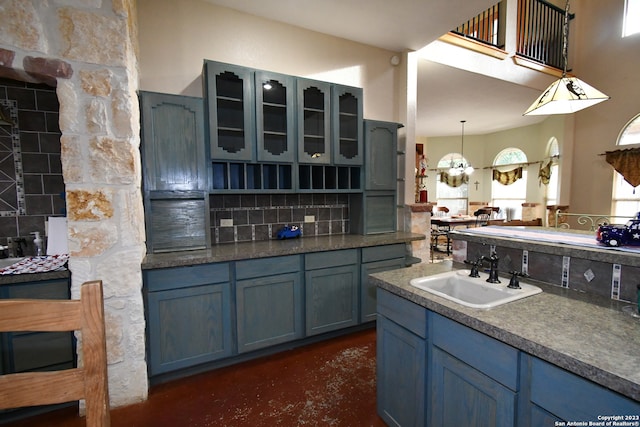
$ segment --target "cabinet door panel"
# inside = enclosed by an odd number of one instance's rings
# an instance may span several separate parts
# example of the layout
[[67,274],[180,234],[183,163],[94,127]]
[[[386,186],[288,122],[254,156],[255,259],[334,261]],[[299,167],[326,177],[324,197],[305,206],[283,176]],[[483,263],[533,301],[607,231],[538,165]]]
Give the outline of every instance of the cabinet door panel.
[[365,190],[396,190],[397,180],[397,130],[398,124],[394,123],[373,121],[366,120],[365,123],[365,137],[366,141],[365,148],[366,154],[365,177]]
[[331,162],[330,103],[331,95],[329,83],[302,79],[298,79],[297,84],[298,126],[298,161],[302,163],[328,164]]
[[144,159],[144,182],[146,191],[167,190],[203,190],[207,188],[207,180],[204,149],[204,117],[203,100],[199,98],[148,92],[140,92],[142,115],[142,143]]
[[433,347],[432,352],[431,388],[432,392],[431,405],[431,425],[436,426],[462,425],[475,426],[510,426],[515,425],[516,411],[516,394],[496,381],[450,355],[437,347]]
[[303,336],[302,302],[302,294],[300,273],[291,273],[274,276],[240,281],[236,282],[236,290],[238,345],[238,351],[241,353],[293,340]]
[[150,370],[152,375],[187,367],[221,358],[232,354],[231,339],[230,290],[229,283],[157,292],[148,293],[149,340]]
[[361,165],[363,161],[363,137],[362,132],[363,104],[363,92],[361,88],[334,85],[332,89],[332,124],[333,156],[334,164],[343,165]]
[[205,103],[207,110],[211,155],[212,159],[241,160],[250,161],[255,159],[255,115],[254,74],[253,70],[237,66],[209,61],[205,61],[204,71]]
[[344,266],[310,271],[305,272],[306,286],[306,335],[313,335],[358,324],[357,309],[358,269],[357,265]]
[[393,269],[404,267],[404,258],[397,258],[361,264],[361,293],[360,298],[361,302],[360,311],[360,321],[363,322],[372,321],[376,319],[376,297],[377,287],[368,280],[368,275]]
[[255,71],[256,124],[257,156],[258,161],[268,161],[291,162],[295,160],[294,134],[295,130],[294,122],[295,118],[295,79],[291,76],[259,71]]
[[425,389],[426,379],[426,341],[384,317],[379,316],[377,326],[377,407],[378,413],[389,426],[424,426],[426,409]]

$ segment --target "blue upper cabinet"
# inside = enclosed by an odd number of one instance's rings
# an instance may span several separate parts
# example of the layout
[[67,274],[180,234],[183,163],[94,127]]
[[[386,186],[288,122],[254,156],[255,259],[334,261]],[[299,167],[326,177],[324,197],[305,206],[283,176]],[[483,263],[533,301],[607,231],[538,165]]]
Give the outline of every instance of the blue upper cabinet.
[[322,164],[331,164],[331,137],[330,124],[331,120],[330,111],[331,87],[329,83],[303,79],[298,79],[297,84],[298,128],[298,159],[299,163]]
[[295,114],[295,79],[291,76],[259,71],[255,72],[257,160],[263,162],[293,162],[295,158],[295,148],[294,144],[295,132],[294,120]]
[[255,160],[255,111],[254,72],[247,68],[205,60],[204,67],[204,87],[206,102],[211,155],[212,159],[250,161]]
[[202,190],[207,188],[207,182],[204,143],[203,102],[201,98],[190,97],[150,92],[139,92],[142,120],[142,150],[144,158],[144,191],[179,191]]
[[332,129],[333,151],[333,162],[337,165],[362,165],[363,161],[363,132],[362,128],[363,112],[363,92],[362,88],[334,85],[332,89]]

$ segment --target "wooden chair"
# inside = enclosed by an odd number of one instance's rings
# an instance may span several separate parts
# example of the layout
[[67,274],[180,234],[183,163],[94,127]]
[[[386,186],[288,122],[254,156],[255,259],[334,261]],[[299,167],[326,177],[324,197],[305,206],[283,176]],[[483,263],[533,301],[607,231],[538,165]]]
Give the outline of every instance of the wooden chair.
[[16,408],[30,406],[54,404],[84,399],[86,403],[86,425],[90,427],[110,427],[110,414],[107,373],[107,364],[102,283],[101,281],[92,281],[82,284],[80,300],[56,300],[14,299],[0,300],[0,332],[35,331],[60,332],[65,331],[80,331],[82,338],[82,367],[58,371],[15,373],[0,376],[0,409]]
[[[433,262],[433,252],[438,250],[439,239],[443,237],[446,245],[446,252],[448,256],[450,252],[450,241],[448,235],[448,230],[443,230],[436,227],[432,226],[431,231],[430,241],[431,245],[431,257]],[[435,217],[442,217],[447,216],[450,210],[445,206],[438,206],[434,214]]]
[[492,213],[492,209],[487,207],[488,208],[481,208],[477,210],[473,213],[476,218],[476,222],[475,226],[477,227],[482,226],[486,226],[488,222],[490,219]]

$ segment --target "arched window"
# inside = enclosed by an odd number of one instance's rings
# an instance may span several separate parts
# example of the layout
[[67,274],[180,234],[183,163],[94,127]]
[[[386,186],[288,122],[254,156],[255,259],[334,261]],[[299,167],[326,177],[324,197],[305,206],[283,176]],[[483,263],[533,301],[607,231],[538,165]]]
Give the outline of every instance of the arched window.
[[526,200],[527,171],[526,170],[527,157],[523,151],[517,148],[508,148],[501,151],[496,157],[493,163],[494,169],[493,175],[498,174],[500,179],[492,179],[492,205],[500,208],[503,217],[510,219],[522,219],[522,205]]
[[549,141],[546,156],[547,158],[543,164],[543,166],[547,166],[547,162],[551,162],[549,169],[550,175],[548,184],[546,184],[545,195],[546,205],[558,205],[559,182],[559,166],[558,162],[559,150],[559,145],[556,138],[552,137]]
[[[613,170],[614,175],[612,197],[612,216],[629,217],[635,216],[636,213],[640,212],[640,190],[638,191],[623,179],[622,175]],[[638,114],[624,126],[618,138],[617,146],[627,146],[631,145],[640,146],[640,114]]]
[[[440,173],[438,172],[436,180],[436,197],[438,206],[446,206],[449,210],[451,214],[466,214],[468,203],[468,183],[463,183],[457,187],[452,187],[441,181]],[[449,153],[440,159],[437,165],[438,171],[448,171],[452,163],[456,164],[465,163],[469,163],[458,153]]]

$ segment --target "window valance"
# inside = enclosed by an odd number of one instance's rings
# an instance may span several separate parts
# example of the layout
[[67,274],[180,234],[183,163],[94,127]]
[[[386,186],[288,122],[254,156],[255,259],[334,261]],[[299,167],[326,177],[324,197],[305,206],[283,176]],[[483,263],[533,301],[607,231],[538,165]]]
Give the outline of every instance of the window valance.
[[618,150],[605,152],[606,160],[614,169],[624,177],[625,181],[629,183],[631,186],[636,187],[640,184],[640,148],[632,148],[628,149]]

